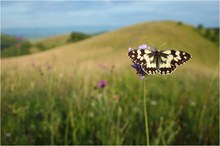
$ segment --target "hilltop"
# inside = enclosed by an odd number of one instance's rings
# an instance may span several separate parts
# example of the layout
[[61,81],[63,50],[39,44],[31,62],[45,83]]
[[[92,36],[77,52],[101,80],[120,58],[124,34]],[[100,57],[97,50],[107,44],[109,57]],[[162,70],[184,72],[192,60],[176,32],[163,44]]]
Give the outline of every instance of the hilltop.
[[2,59],[2,69],[7,66],[19,64],[19,66],[27,67],[32,63],[40,64],[44,64],[48,62],[52,62],[56,67],[64,70],[65,69],[71,68],[76,65],[84,69],[92,69],[96,67],[100,64],[111,65],[118,67],[122,67],[130,64],[130,61],[127,56],[127,51],[130,46],[134,48],[144,43],[150,44],[148,43],[148,39],[157,47],[164,43],[167,43],[167,45],[160,48],[161,50],[172,49],[183,50],[189,52],[193,57],[190,61],[186,66],[192,68],[200,69],[203,68],[208,68],[212,69],[217,67],[218,63],[218,46],[214,43],[200,35],[193,26],[188,25],[180,23],[168,21],[163,21],[159,22],[148,22],[135,25],[123,28],[115,31],[104,33],[82,41],[75,43],[66,44],[55,48],[54,49],[30,55],[14,58]]

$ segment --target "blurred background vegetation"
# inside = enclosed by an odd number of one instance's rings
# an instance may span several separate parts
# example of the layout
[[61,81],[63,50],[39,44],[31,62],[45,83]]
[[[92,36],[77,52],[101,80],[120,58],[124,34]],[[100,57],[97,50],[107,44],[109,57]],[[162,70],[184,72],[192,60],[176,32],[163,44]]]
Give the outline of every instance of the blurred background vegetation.
[[18,40],[19,38],[17,37],[4,34],[1,34],[1,56],[2,58],[18,56],[22,55],[26,55],[34,53],[51,49],[68,43],[80,41],[89,38],[90,36],[92,36],[87,34],[78,32],[72,32],[70,35],[68,34],[65,35],[61,37],[61,36],[54,37],[52,40],[50,38],[46,39],[37,40],[33,41],[24,39]]

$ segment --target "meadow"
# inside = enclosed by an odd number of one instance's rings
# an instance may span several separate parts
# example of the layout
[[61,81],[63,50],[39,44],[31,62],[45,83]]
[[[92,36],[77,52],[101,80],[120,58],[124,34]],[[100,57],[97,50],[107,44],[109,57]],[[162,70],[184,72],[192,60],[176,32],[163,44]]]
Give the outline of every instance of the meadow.
[[82,144],[86,145],[91,144],[106,144],[121,145],[146,144],[143,96],[143,81],[130,66],[131,62],[127,55],[127,49],[145,43],[150,37],[153,43],[161,45],[165,40],[169,45],[162,49],[177,47],[192,54],[193,58],[184,65],[180,67],[171,75],[164,76],[160,75],[150,76],[146,76],[147,106],[150,140],[150,144],[159,145],[163,145],[174,144],[178,145],[189,144],[206,144],[219,145],[219,103],[218,46],[209,40],[203,37],[191,26],[174,22],[151,22],[128,27],[112,32],[106,33],[75,43],[64,45],[47,51],[21,57],[17,57],[1,60],[1,144]]

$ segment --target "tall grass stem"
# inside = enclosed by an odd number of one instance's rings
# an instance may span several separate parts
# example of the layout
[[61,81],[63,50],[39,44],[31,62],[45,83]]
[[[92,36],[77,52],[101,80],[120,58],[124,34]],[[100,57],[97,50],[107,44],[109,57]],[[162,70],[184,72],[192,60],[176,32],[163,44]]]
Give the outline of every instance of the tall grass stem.
[[146,87],[145,83],[146,85],[145,81],[146,83],[145,79],[146,81],[146,77],[143,81],[143,88],[144,92],[143,90],[144,105],[144,110],[145,122],[146,136],[146,140],[147,146],[151,145],[149,143],[149,135],[148,124],[147,111],[147,107],[146,92]]

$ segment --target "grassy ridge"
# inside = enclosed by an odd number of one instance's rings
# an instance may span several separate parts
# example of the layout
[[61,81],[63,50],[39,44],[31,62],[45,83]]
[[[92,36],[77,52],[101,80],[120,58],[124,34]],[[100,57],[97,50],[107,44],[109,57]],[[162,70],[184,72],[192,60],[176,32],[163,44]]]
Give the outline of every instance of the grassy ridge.
[[[49,61],[51,61],[56,57],[56,65],[62,68],[62,70],[69,67],[70,63],[72,65],[78,62],[83,68],[87,68],[87,66],[96,66],[101,63],[112,65],[113,64],[120,67],[120,66],[129,65],[127,57],[127,49],[130,47],[136,47],[141,44],[146,43],[148,39],[157,46],[159,46],[165,42],[169,43],[160,49],[179,49],[184,50],[192,54],[193,58],[190,64],[185,64],[188,66],[192,65],[199,67],[204,66],[214,68],[218,65],[218,47],[214,43],[207,39],[201,36],[194,27],[186,25],[180,25],[175,22],[153,22],[151,23],[145,23],[132,26],[128,27],[115,31],[99,35],[83,41],[76,43],[65,45],[52,50],[46,51],[41,53],[28,56],[21,57],[16,59],[10,59],[10,64],[15,64],[19,63],[25,66],[25,68],[32,62],[36,62],[40,64],[44,64]],[[8,65],[7,60],[3,61],[3,69],[4,67],[4,61]]]
[[[129,67],[131,63],[127,56],[127,49],[145,43],[147,39],[156,44],[162,45],[165,40],[168,44],[165,48],[175,49],[173,47],[184,50],[192,54],[193,58],[187,64],[177,69],[171,76],[163,76],[159,75],[147,77],[147,101],[150,137],[150,143],[155,145],[162,144],[219,144],[219,139],[218,126],[219,126],[218,93],[219,84],[218,81],[218,49],[215,44],[198,34],[193,27],[186,25],[180,25],[175,22],[154,22],[140,24],[115,31],[99,35],[77,43],[65,45],[52,50],[33,55],[1,60],[2,66],[2,72],[1,76],[2,80],[2,102],[1,100],[2,110],[1,120],[2,126],[2,134],[1,136],[2,144],[145,144],[145,139],[143,103],[143,82],[139,77],[135,75],[135,71]],[[98,86],[100,80],[104,80],[108,83],[102,88]]]

